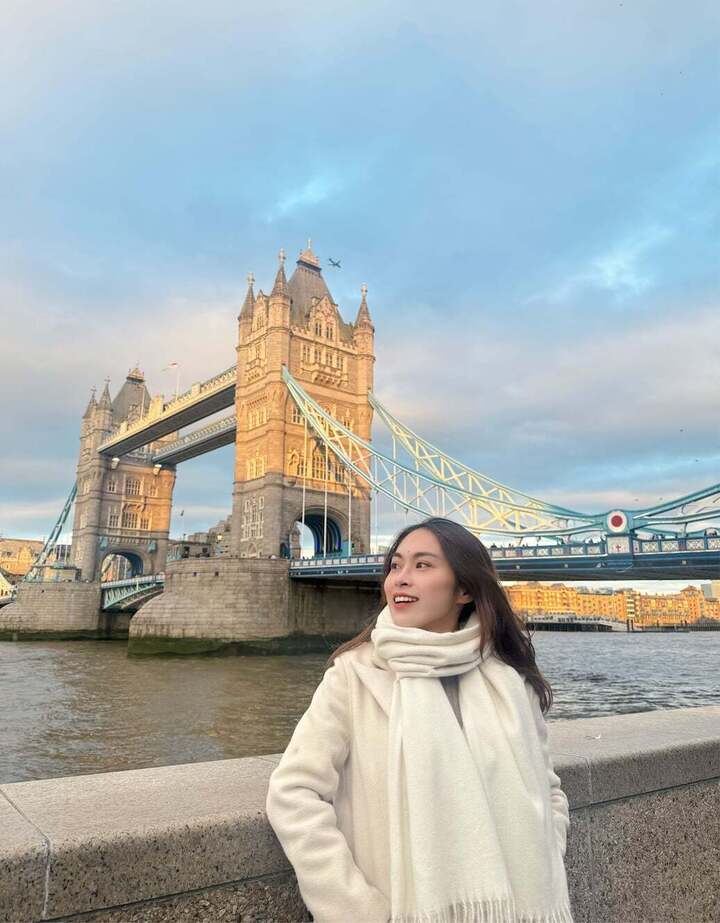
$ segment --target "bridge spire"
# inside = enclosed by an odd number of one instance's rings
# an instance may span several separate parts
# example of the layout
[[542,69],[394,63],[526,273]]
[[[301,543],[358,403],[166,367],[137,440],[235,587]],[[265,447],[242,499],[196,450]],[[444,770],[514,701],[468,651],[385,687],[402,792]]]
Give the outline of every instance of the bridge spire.
[[369,327],[374,330],[366,299],[368,288],[364,282],[361,288],[362,297],[355,323],[355,327]]
[[298,264],[304,264],[313,269],[320,270],[320,263],[317,257],[312,250],[312,243],[311,239],[308,239],[308,244],[306,249],[301,252],[298,260]]
[[110,379],[106,378],[103,390],[101,396],[100,400],[97,405],[99,407],[105,409],[111,408],[111,399],[109,389],[109,383]]
[[284,269],[285,257],[285,252],[282,248],[279,253],[279,267],[276,276],[273,288],[271,292],[271,298],[275,296],[284,296],[289,297],[288,287]]
[[89,402],[85,411],[83,415],[83,419],[89,418],[97,405],[96,398],[96,388],[94,385],[91,390],[91,394]]
[[252,317],[255,303],[255,298],[253,286],[255,279],[253,272],[249,272],[247,277],[248,283],[248,290],[240,313],[238,316],[238,320],[247,317]]

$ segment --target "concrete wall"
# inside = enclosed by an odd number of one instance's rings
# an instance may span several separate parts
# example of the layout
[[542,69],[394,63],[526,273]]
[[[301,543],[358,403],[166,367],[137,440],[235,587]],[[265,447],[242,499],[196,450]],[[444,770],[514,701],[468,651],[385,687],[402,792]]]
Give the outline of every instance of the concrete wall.
[[18,640],[38,638],[94,638],[100,635],[100,602],[101,592],[99,583],[67,582],[38,582],[34,583],[24,583],[19,586],[16,601],[0,609],[0,640]]
[[[268,779],[279,755],[0,785],[0,920],[15,923],[42,920],[81,920],[96,923],[175,923],[181,921],[251,920],[273,922],[309,920],[287,862],[263,812]],[[550,721],[549,732],[554,764],[572,806],[566,861],[575,923],[708,923],[720,919],[720,705],[570,721]]]

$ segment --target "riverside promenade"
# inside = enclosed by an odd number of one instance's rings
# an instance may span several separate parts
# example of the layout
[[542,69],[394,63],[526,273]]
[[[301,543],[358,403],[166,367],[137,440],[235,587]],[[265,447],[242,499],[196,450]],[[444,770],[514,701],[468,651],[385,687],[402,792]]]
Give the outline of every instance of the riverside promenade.
[[[268,779],[279,758],[279,754],[245,758],[0,785],[0,920],[9,923],[82,920],[86,923],[177,923],[181,921],[278,923],[311,919],[298,893],[296,880],[266,818],[264,808]],[[701,706],[599,718],[550,721],[548,727],[553,762],[572,807],[566,860],[575,923],[717,923],[720,919],[720,706]]]

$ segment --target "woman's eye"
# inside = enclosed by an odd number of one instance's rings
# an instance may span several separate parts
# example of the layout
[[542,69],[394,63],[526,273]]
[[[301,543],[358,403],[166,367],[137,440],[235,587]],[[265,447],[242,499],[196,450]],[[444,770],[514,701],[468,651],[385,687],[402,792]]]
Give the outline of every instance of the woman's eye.
[[423,565],[425,566],[429,566],[428,562],[425,562],[422,561],[418,562],[418,567]]

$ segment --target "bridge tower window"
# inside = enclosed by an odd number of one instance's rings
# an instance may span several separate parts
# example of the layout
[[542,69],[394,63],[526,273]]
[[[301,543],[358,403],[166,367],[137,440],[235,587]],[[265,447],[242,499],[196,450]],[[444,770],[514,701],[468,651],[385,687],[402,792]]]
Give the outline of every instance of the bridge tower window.
[[136,512],[125,511],[122,515],[122,527],[125,528],[136,529],[138,521],[138,516]]
[[300,409],[297,404],[293,403],[292,408],[292,423],[297,424],[302,423],[302,414]]
[[112,493],[116,493],[117,487],[117,482],[114,477],[110,477],[107,482],[107,492]]
[[149,485],[148,492],[149,497],[156,497],[158,493],[157,484],[155,481],[151,481]]
[[140,529],[145,531],[149,530],[150,526],[150,519],[147,515],[140,518]]
[[119,525],[119,514],[117,510],[110,510],[108,516],[108,528],[117,528]]
[[139,479],[132,477],[126,477],[125,486],[125,491],[127,495],[139,495],[140,491],[140,483]]

